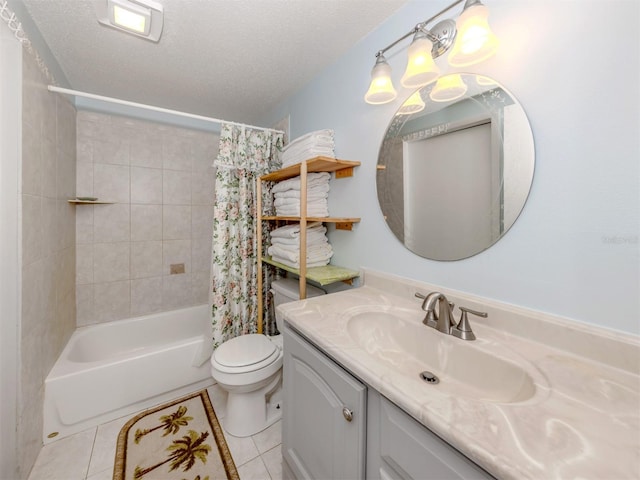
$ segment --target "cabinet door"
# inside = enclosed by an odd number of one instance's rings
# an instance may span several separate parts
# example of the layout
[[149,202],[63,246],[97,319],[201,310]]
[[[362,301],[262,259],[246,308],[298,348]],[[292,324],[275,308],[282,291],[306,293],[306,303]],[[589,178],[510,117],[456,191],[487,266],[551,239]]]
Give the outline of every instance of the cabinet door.
[[493,477],[462,454],[403,411],[376,392],[369,391],[368,412],[367,475],[368,479],[392,480],[424,480],[493,479]]
[[301,337],[286,326],[284,334],[284,373],[283,386],[284,390],[283,423],[283,457],[298,480],[305,479],[325,480],[330,479],[364,479],[366,387]]

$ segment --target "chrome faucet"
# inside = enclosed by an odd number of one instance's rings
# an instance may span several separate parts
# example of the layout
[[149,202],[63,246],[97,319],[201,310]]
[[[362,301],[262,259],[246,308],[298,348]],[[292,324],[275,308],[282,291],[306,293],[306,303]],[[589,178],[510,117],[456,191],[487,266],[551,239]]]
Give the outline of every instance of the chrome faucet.
[[[426,325],[436,329],[441,332],[449,334],[453,325],[454,325],[452,310],[454,308],[454,304],[450,304],[445,295],[439,292],[432,292],[424,298],[422,308],[427,314],[422,322]],[[435,310],[436,304],[438,304],[438,311]]]
[[[468,319],[468,313],[487,318],[487,312],[480,312],[463,307],[460,307],[461,314],[460,321],[456,324],[453,313],[455,304],[449,302],[445,295],[439,292],[432,292],[426,296],[420,293],[415,294],[416,297],[424,299],[422,308],[426,313],[423,323],[426,325],[446,334],[450,334],[464,340],[475,340],[475,335],[471,329]],[[438,304],[438,310],[436,311],[436,304]]]

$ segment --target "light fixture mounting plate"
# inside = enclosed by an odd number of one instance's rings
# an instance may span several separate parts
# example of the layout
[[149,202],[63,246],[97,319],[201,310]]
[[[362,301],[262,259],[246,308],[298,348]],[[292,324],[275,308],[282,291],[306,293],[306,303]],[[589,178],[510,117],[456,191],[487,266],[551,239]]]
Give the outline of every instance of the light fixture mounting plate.
[[429,31],[438,41],[433,40],[432,55],[434,59],[445,53],[452,45],[455,39],[457,33],[456,22],[450,19],[445,19],[436,24],[433,28],[429,29]]

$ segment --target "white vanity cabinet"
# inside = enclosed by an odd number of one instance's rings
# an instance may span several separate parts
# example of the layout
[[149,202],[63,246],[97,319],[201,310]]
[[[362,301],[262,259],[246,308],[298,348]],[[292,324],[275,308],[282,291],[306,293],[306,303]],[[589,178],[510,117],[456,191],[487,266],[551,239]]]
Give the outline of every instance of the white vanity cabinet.
[[490,479],[494,478],[462,454],[377,392],[358,380],[285,323],[284,340],[284,397],[282,453],[287,465],[283,465],[285,473],[299,480],[354,480],[358,479],[377,480],[423,480]]
[[493,477],[451,446],[377,392],[370,389],[368,394],[367,417],[367,480],[416,480],[493,479]]
[[314,479],[318,480],[335,479],[365,479],[365,467],[366,387],[300,336],[287,327],[284,333],[284,397],[282,454],[296,479]]

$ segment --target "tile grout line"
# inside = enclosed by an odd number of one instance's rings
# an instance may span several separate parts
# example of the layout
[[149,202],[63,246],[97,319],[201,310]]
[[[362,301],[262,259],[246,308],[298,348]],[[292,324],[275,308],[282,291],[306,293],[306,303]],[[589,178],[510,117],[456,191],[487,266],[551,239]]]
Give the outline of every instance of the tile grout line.
[[90,466],[91,466],[91,460],[93,457],[94,452],[96,444],[97,434],[98,428],[96,425],[94,432],[94,436],[92,444],[91,451],[89,457],[84,475],[84,479],[86,480],[88,478]]

